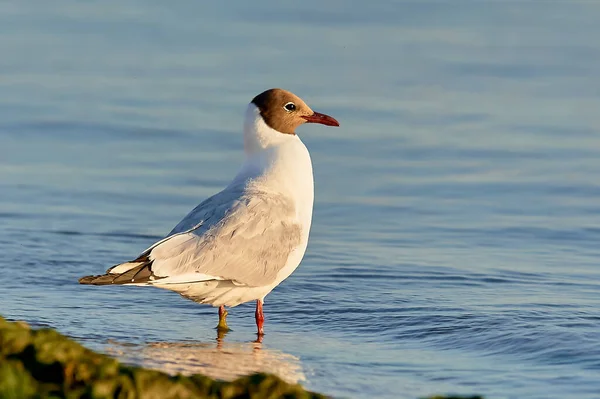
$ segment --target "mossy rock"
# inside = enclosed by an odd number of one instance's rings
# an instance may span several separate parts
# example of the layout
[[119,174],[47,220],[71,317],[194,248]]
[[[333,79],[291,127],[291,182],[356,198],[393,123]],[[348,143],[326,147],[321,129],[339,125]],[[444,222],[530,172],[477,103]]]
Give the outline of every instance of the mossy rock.
[[32,330],[23,322],[8,322],[0,317],[0,398],[116,398],[123,399],[146,398],[216,398],[220,399],[239,398],[324,398],[324,396],[304,390],[300,385],[289,384],[273,375],[257,374],[230,382],[223,382],[199,375],[187,377],[179,375],[174,377],[158,371],[122,365],[116,360],[104,355],[96,353],[51,329]]
[[[276,376],[261,373],[240,378],[231,382],[218,381],[202,375],[184,376],[171,376],[158,371],[123,365],[116,360],[85,348],[76,342],[51,329],[32,330],[24,322],[10,322],[0,317],[0,398],[12,399],[43,398],[75,398],[161,399],[176,398],[187,399],[198,398],[231,399],[274,399],[278,398],[295,399],[325,398],[325,396],[304,390],[300,385],[287,383]],[[437,396],[430,399],[463,399],[467,398]],[[468,399],[482,399],[474,395]]]

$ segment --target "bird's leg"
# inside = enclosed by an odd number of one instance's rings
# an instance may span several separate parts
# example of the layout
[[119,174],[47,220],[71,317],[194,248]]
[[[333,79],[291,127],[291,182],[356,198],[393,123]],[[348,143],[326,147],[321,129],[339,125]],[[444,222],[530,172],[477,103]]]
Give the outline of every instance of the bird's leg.
[[223,305],[222,304],[219,308],[219,322],[217,326],[217,330],[222,331],[229,331],[229,328],[226,321],[226,316],[227,318],[228,313]]
[[256,303],[256,307],[255,316],[257,328],[257,334],[260,336],[264,335],[264,331],[263,327],[264,323],[263,304],[262,300],[257,300]]

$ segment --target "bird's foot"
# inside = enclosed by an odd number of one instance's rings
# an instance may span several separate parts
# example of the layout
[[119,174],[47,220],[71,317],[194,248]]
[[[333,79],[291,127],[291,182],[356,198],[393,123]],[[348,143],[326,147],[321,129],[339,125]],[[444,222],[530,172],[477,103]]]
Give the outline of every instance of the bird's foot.
[[264,332],[258,332],[257,335],[257,339],[254,341],[252,342],[257,343],[262,343],[264,338]]
[[225,332],[230,331],[230,329],[227,324],[226,320],[228,313],[224,307],[225,306],[221,306],[220,308],[219,306],[219,320],[218,324],[216,328],[219,332]]

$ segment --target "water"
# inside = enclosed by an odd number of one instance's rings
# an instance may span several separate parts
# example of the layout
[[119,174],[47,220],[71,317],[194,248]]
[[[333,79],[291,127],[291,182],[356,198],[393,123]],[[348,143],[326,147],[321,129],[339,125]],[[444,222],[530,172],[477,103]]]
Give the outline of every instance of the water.
[[[597,265],[600,258],[600,112],[600,6],[593,2],[382,2],[350,6],[347,2],[230,2],[226,5],[194,2],[44,2],[40,0],[0,4],[0,315],[40,326],[51,326],[89,346],[120,357],[125,361],[174,372],[203,372],[223,378],[258,370],[273,371],[308,388],[341,397],[413,398],[438,392],[480,393],[492,398],[600,397],[600,271]],[[216,311],[162,290],[121,287],[101,288],[77,285],[77,278],[131,258],[170,230],[189,209],[227,184],[241,162],[241,118],[247,102],[258,92],[278,85],[300,94],[313,108],[338,118],[342,128],[302,127],[299,132],[311,152],[315,169],[316,199],[311,240],[301,268],[266,298],[266,336],[262,345],[254,344],[253,304],[242,305],[229,313],[233,332],[216,342]]]

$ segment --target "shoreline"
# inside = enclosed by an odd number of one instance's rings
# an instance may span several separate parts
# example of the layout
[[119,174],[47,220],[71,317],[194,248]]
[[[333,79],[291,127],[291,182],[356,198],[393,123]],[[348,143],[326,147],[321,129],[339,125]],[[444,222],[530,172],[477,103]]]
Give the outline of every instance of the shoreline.
[[[50,328],[32,329],[24,322],[6,320],[0,316],[0,398],[75,398],[79,397],[94,398],[249,398],[255,399],[284,397],[288,398],[325,399],[325,395],[308,391],[298,384],[291,384],[272,374],[258,373],[228,381],[221,381],[199,374],[184,376],[180,374],[174,376],[160,371],[126,365],[109,356],[95,352]],[[430,399],[483,399],[478,396],[463,397],[453,396],[434,396]]]

